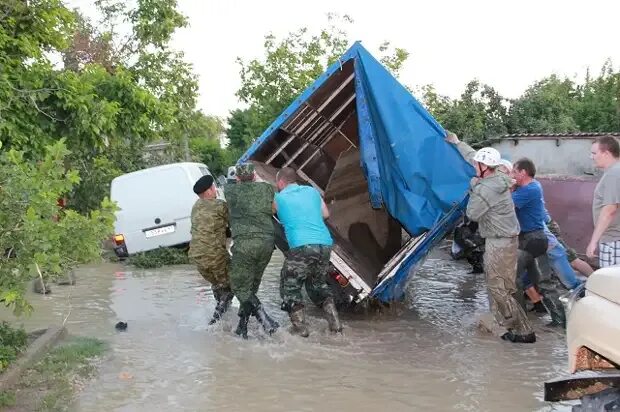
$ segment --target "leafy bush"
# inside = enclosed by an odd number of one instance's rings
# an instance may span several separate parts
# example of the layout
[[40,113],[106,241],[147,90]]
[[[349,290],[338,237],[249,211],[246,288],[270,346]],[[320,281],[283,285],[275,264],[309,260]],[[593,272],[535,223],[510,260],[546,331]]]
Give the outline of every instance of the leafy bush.
[[2,322],[0,325],[0,372],[7,368],[10,363],[15,360],[17,356],[27,345],[27,335],[25,331],[26,330],[13,328],[6,322]]
[[186,250],[173,248],[159,248],[157,249],[136,254],[130,257],[128,261],[129,264],[140,268],[156,268],[168,265],[188,264],[189,260]]
[[91,262],[101,257],[101,241],[112,233],[113,228],[115,205],[106,198],[100,203],[100,208],[84,215],[70,209],[64,209],[58,204],[58,200],[65,197],[80,180],[78,172],[64,168],[68,152],[62,139],[56,143],[47,147],[45,157],[37,161],[26,160],[23,152],[12,150],[0,154],[0,251],[4,252],[0,257],[0,302],[13,308],[17,315],[32,309],[25,299],[24,293],[27,282],[36,277],[42,276],[46,281],[57,277],[79,264]]

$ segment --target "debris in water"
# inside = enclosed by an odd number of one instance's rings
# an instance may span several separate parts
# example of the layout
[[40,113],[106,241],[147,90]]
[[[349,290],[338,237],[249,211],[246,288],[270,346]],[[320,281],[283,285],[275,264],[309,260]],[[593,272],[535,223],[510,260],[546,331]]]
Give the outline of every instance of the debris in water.
[[133,379],[133,375],[127,372],[121,372],[119,375],[119,379],[125,381],[127,381]]
[[119,321],[115,326],[116,329],[120,331],[124,331],[126,330],[128,325],[127,322],[125,322]]

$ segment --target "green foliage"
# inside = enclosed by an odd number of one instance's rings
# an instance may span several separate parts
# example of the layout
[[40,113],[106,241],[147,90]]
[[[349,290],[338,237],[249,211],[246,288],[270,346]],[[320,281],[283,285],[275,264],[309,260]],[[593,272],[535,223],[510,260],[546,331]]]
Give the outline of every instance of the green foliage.
[[229,125],[227,132],[227,137],[229,141],[229,148],[236,149],[242,151],[249,147],[254,140],[257,139],[267,126],[258,114],[258,109],[254,106],[243,110],[239,109],[233,110],[228,121]]
[[67,405],[71,402],[76,388],[83,387],[85,382],[95,374],[97,369],[94,361],[102,356],[107,348],[107,344],[97,339],[81,337],[76,337],[53,349],[40,361],[25,371],[17,385],[15,395],[7,394],[8,400],[19,410],[43,410],[47,411],[66,410]]
[[174,248],[160,248],[150,251],[138,253],[130,257],[128,261],[129,264],[140,268],[156,268],[168,265],[188,264],[189,260],[186,250]]
[[206,164],[210,171],[215,177],[227,174],[228,167],[234,165],[238,157],[240,157],[242,153],[233,149],[221,149],[219,142],[208,140],[195,142],[191,149],[197,161]]
[[73,339],[70,343],[56,347],[33,368],[40,373],[62,374],[66,373],[79,367],[89,369],[88,361],[103,354],[107,346],[103,341],[94,338],[78,337]]
[[577,87],[580,98],[577,107],[576,113],[574,117],[581,130],[603,132],[616,131],[620,131],[620,71],[614,71],[611,61],[607,61],[602,68],[599,77],[592,79],[588,74],[584,84]]
[[476,80],[469,82],[460,98],[454,100],[438,94],[432,86],[428,85],[421,88],[421,99],[434,117],[447,129],[451,130],[470,142],[476,142],[510,133],[554,133],[584,131],[589,132],[620,132],[620,72],[614,70],[611,63],[607,62],[603,67],[599,76],[593,80],[588,74],[583,84],[579,84],[569,79],[552,75],[533,84],[518,98],[511,101],[501,96],[490,86],[481,84]]
[[[290,103],[300,94],[320,75],[345,52],[349,44],[347,28],[353,21],[349,16],[341,16],[329,14],[327,27],[313,33],[305,27],[290,33],[284,39],[278,39],[271,33],[265,37],[263,58],[246,61],[237,59],[240,66],[241,86],[237,92],[239,99],[249,107],[244,110],[235,110],[231,114],[227,136],[231,146],[236,149],[245,150]],[[404,49],[396,48],[392,50],[388,41],[380,46],[381,61],[397,75],[409,55]]]
[[16,401],[16,397],[14,392],[8,391],[0,391],[0,408],[5,407],[10,407],[15,405]]
[[562,79],[553,75],[536,83],[528,88],[522,96],[513,102],[510,112],[510,128],[514,133],[529,132],[545,132],[549,133],[560,132],[570,132],[580,130],[574,117],[578,103],[579,96],[574,83],[568,79]]
[[453,131],[466,138],[470,142],[482,141],[485,137],[506,134],[507,110],[504,99],[491,87],[474,80],[467,84],[466,88],[459,99],[453,101],[446,97],[438,95],[433,87],[429,85],[422,88],[422,98],[432,115],[447,129]]
[[0,259],[0,300],[7,306],[13,307],[17,315],[30,308],[24,296],[25,284],[35,276],[42,276],[46,279],[57,277],[78,264],[92,261],[100,256],[100,242],[112,232],[115,206],[105,198],[101,203],[99,209],[91,211],[89,215],[83,215],[69,209],[61,210],[57,202],[71,191],[80,180],[77,171],[65,169],[65,162],[69,152],[63,140],[47,147],[45,157],[35,163],[25,160],[24,153],[13,149],[3,153],[0,158],[0,250],[5,251]]
[[[177,10],[177,0],[140,0],[130,4],[116,0],[97,0],[96,4],[104,19],[94,23],[75,12],[71,12],[60,0],[6,0],[0,6],[0,129],[0,138],[7,148],[20,150],[26,160],[35,160],[44,155],[45,147],[63,138],[72,154],[66,162],[84,178],[69,192],[69,205],[82,212],[96,209],[108,192],[112,177],[144,167],[148,164],[143,157],[145,146],[156,141],[168,141],[171,145],[165,157],[149,159],[149,163],[180,160],[183,155],[183,140],[205,127],[202,114],[195,112],[197,84],[190,65],[183,61],[183,55],[167,46],[175,29],[186,25],[186,20]],[[65,67],[60,69],[51,64],[48,57],[52,53],[61,53]]]
[[[6,369],[8,365],[16,359],[18,355],[27,345],[27,334],[23,328],[19,328],[19,329],[11,327],[9,323],[4,321],[0,323],[0,373]],[[0,405],[2,405],[2,401],[0,401]]]

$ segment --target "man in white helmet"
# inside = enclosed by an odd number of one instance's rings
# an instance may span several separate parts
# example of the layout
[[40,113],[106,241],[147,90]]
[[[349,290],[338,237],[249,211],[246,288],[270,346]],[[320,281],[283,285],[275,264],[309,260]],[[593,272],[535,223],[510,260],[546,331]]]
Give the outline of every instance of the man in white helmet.
[[516,284],[518,236],[520,229],[510,191],[511,184],[510,177],[503,173],[497,171],[501,160],[500,154],[496,149],[488,147],[481,149],[477,152],[452,133],[447,133],[446,140],[450,143],[455,144],[462,156],[475,167],[477,176],[472,179],[469,200],[466,212],[468,218],[479,223],[480,235],[485,239],[484,266],[491,309],[496,320],[506,330],[500,338],[517,343],[535,343],[536,337],[524,311],[512,295],[517,291]]

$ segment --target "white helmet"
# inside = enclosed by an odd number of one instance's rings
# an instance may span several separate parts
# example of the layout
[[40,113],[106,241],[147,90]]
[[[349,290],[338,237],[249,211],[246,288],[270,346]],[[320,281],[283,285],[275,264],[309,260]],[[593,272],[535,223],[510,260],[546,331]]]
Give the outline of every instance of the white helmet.
[[229,179],[235,179],[236,177],[236,166],[231,166],[228,168],[227,177]]
[[503,158],[501,159],[500,160],[500,165],[504,166],[508,171],[512,171],[513,167],[513,163],[508,160]]
[[477,151],[473,159],[475,161],[486,165],[490,167],[495,167],[501,164],[501,156],[498,150],[490,147],[486,147]]

